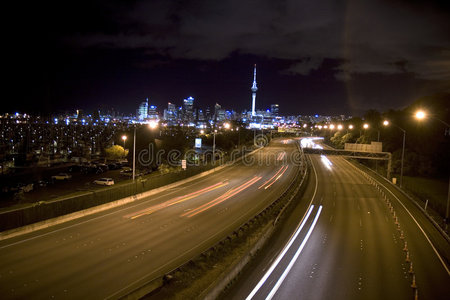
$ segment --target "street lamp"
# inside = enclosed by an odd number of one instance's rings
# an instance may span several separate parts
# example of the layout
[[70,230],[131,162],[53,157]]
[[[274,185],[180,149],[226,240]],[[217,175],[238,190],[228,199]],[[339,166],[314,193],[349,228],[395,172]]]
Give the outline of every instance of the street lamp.
[[158,123],[157,122],[152,120],[152,121],[149,122],[149,125],[150,129],[155,129],[158,125]]
[[426,119],[424,118],[430,117],[440,122],[445,125],[445,126],[450,127],[450,124],[449,124],[433,115],[429,115],[425,112],[421,110],[418,110],[415,115],[416,119],[421,120]]
[[218,130],[214,130],[213,133],[213,160],[215,165],[215,149],[216,147],[215,142],[215,138],[217,131]]
[[420,110],[416,112],[415,117],[420,120],[425,118],[426,116],[425,112]]
[[363,126],[364,129],[368,129],[369,128],[369,124],[365,123]]
[[402,149],[401,162],[401,166],[400,183],[400,187],[402,187],[403,178],[403,174],[404,158],[405,146],[406,132],[404,129],[393,123],[388,122],[390,121],[385,120],[383,123],[384,126],[387,126],[391,124],[395,126],[400,129],[403,133],[403,140]]
[[[447,198],[446,210],[445,219],[445,228],[446,232],[448,229],[449,217],[449,213],[450,193],[450,175],[449,177],[449,184]],[[429,116],[423,111],[421,110],[418,110],[415,115],[416,119],[421,120],[422,120]],[[446,126],[447,126],[446,133],[447,135],[449,124],[438,118],[430,115],[430,117],[440,122]]]
[[123,149],[124,147],[124,155],[125,157],[125,152],[126,154],[125,149],[125,143],[127,139],[127,136],[125,135],[123,135],[122,138],[124,145]]
[[[133,143],[133,169],[132,176],[133,182],[135,179],[136,159],[136,125],[134,126]],[[154,129],[158,127],[158,123],[154,121],[152,121],[149,123],[149,127],[150,129]]]

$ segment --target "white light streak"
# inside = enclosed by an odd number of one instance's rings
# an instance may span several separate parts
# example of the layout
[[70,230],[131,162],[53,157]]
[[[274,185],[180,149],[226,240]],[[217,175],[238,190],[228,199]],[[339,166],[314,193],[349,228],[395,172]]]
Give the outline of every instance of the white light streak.
[[314,228],[320,215],[322,208],[322,206],[320,206],[312,224],[301,244],[294,256],[291,260],[288,266],[285,270],[282,275],[278,280],[276,284],[272,289],[270,293],[266,298],[266,300],[270,300],[275,294],[279,288],[289,272],[303,249],[310,236],[311,235]]
[[281,260],[289,249],[295,240],[305,224],[309,217],[314,207],[312,204],[307,214],[302,222],[300,226],[290,240],[283,250],[265,274],[252,291],[247,297],[246,300],[249,300],[253,298],[253,297],[271,274]]
[[325,155],[321,155],[321,160],[322,162],[325,166],[326,167],[330,170],[331,170],[332,163],[331,162]]

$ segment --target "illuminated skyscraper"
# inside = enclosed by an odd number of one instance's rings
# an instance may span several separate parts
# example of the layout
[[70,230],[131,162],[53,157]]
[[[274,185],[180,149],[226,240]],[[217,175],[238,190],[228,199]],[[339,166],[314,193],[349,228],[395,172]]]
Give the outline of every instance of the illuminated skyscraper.
[[157,120],[159,119],[159,115],[157,111],[156,112],[157,107],[155,105],[152,105],[148,106],[148,113],[147,117],[150,119]]
[[271,104],[271,108],[270,111],[272,115],[273,117],[274,115],[274,117],[279,115],[279,104]]
[[142,102],[138,109],[137,113],[138,119],[142,121],[148,117],[148,98],[146,98],[146,101]]
[[193,122],[194,120],[194,99],[193,97],[189,97],[183,100],[183,107],[184,121]]
[[256,82],[256,63],[254,66],[254,74],[253,83],[251,88],[252,94],[252,116],[254,116],[256,115],[255,110],[256,92],[258,90]]

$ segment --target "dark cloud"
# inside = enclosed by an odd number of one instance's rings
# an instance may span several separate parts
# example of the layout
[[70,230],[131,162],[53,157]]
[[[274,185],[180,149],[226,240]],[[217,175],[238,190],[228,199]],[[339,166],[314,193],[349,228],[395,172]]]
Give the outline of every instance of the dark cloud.
[[[157,95],[160,106],[176,97],[179,102],[182,92],[195,92],[212,102],[219,98],[236,99],[241,105],[248,95],[249,75],[252,63],[258,63],[260,72],[269,71],[257,97],[264,102],[280,102],[297,113],[321,109],[325,112],[358,113],[371,106],[383,109],[395,106],[400,107],[425,94],[450,89],[450,14],[447,2],[413,1],[367,1],[351,0],[340,2],[331,0],[311,1],[307,0],[261,1],[224,0],[220,1],[193,0],[105,1],[94,0],[86,2],[69,0],[56,3],[38,3],[11,8],[11,43],[19,68],[11,73],[16,82],[22,80],[23,75],[18,69],[27,69],[29,78],[33,78],[29,92],[47,103],[56,103],[64,96],[68,106],[75,105],[77,99],[114,99],[119,104],[134,97],[136,102],[149,95]],[[320,100],[328,105],[313,106]],[[297,104],[299,98],[312,100]],[[179,91],[170,88],[176,83]],[[217,77],[215,73],[231,75]],[[228,67],[235,72],[224,71]],[[238,84],[234,77],[241,78]]]
[[[111,33],[105,31],[70,37],[75,44],[86,46],[105,46],[117,48],[145,48],[150,51],[179,59],[220,60],[225,58],[235,51],[246,54],[251,54],[275,58],[297,60],[289,68],[290,73],[298,70],[301,75],[317,67],[324,58],[344,59],[346,63],[341,67],[341,71],[347,73],[383,73],[412,72],[423,78],[449,80],[450,50],[448,12],[437,10],[431,5],[417,3],[412,5],[398,2],[384,1],[362,1],[350,0],[343,5],[334,1],[251,1],[229,0],[222,1],[140,1],[123,11],[118,22],[122,30]],[[405,69],[398,68],[397,61],[406,61]]]

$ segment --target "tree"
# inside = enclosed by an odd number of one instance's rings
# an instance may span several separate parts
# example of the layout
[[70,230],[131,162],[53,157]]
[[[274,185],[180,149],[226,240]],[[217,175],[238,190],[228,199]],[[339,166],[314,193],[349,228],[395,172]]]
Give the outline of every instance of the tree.
[[128,154],[128,150],[125,150],[122,146],[118,145],[114,145],[110,147],[105,149],[106,157],[108,159],[112,160],[116,160],[127,156]]

